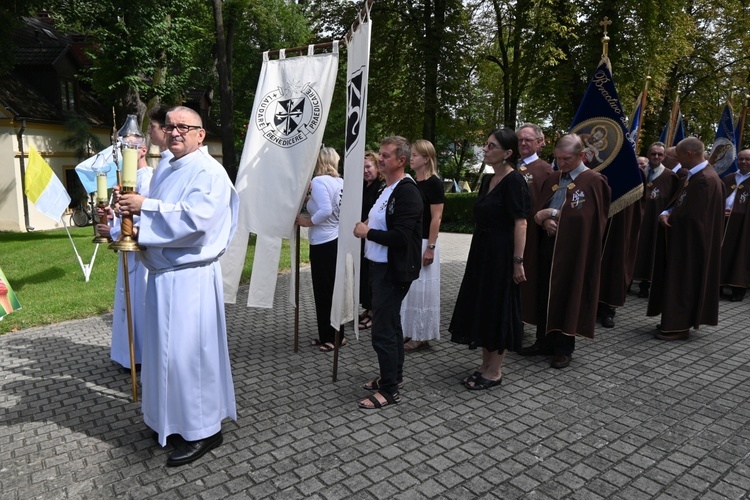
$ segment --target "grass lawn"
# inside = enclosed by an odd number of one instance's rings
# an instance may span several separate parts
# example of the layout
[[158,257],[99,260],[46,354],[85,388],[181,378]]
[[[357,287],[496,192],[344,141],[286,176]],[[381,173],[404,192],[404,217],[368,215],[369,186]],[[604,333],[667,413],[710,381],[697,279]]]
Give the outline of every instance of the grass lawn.
[[[0,232],[0,266],[23,308],[5,316],[0,322],[0,334],[27,328],[104,314],[112,310],[114,299],[113,295],[117,271],[117,254],[103,245],[99,245],[89,282],[86,282],[67,233],[62,230],[28,233]],[[91,241],[93,237],[93,227],[69,228],[82,262],[87,265],[91,260],[95,247]],[[248,282],[251,273],[255,240],[254,235],[250,241],[241,281]],[[279,266],[282,271],[291,268],[288,243],[285,239]],[[308,241],[303,239],[301,243],[301,262],[308,262]]]

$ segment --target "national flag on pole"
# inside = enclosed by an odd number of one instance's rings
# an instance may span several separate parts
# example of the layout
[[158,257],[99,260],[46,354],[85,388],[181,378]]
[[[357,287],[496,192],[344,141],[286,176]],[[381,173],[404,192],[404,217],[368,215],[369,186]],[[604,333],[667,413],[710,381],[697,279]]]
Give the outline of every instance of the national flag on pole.
[[34,147],[30,145],[28,165],[25,174],[25,194],[39,212],[56,221],[60,221],[62,215],[70,203],[71,199],[62,183],[51,168]]
[[570,132],[578,134],[584,143],[586,155],[584,161],[588,167],[601,173],[606,176],[611,190],[610,218],[614,215],[631,204],[641,199],[643,188],[642,178],[633,146],[628,134],[627,119],[619,99],[611,72],[611,66],[608,58],[604,56],[590,81],[589,85],[570,128]]
[[344,187],[340,215],[336,270],[331,313],[331,325],[337,330],[343,324],[355,318],[358,311],[359,295],[361,240],[353,236],[353,228],[360,219],[362,202],[363,169],[366,146],[366,132],[368,76],[371,33],[371,23],[368,11],[365,19],[360,22],[347,44],[347,119],[344,158]]
[[710,157],[708,161],[714,168],[721,178],[737,170],[734,121],[732,114],[732,107],[728,102],[725,106],[718,124]]
[[635,109],[629,121],[629,125],[628,138],[637,154],[637,148],[639,139],[643,109],[643,92],[641,92],[638,97]]
[[113,188],[117,183],[117,169],[113,153],[113,147],[111,146],[80,163],[74,168],[83,186],[87,193],[91,193],[96,192],[97,188],[96,181],[96,171],[109,168],[107,172],[107,188]]
[[683,117],[680,110],[679,97],[678,97],[673,105],[669,121],[665,126],[658,141],[663,143],[668,147],[676,146],[678,143],[686,137]]
[[224,282],[225,302],[235,303],[250,231],[257,234],[248,306],[272,308],[282,239],[293,237],[295,219],[299,212],[310,182],[321,145],[337,75],[338,65],[338,41],[334,41],[332,53],[314,54],[313,45],[309,46],[307,55],[287,59],[284,50],[280,51],[278,60],[270,60],[268,52],[264,53],[262,67],[235,185],[240,199],[238,227],[230,247],[221,260]]

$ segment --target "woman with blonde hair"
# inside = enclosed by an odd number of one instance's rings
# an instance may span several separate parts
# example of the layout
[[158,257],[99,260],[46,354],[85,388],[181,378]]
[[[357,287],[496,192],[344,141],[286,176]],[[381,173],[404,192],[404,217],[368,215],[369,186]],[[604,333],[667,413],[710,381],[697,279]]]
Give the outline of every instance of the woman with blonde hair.
[[[330,323],[332,300],[335,277],[340,208],[343,189],[343,181],[338,172],[340,157],[333,148],[323,147],[320,151],[311,183],[311,193],[307,205],[308,215],[298,215],[295,222],[300,226],[309,228],[308,235],[310,246],[309,254],[318,330],[318,339],[313,340],[312,345],[319,346],[320,351],[325,352],[334,350],[335,330]],[[341,336],[341,345],[345,345],[343,324],[339,329]]]
[[442,181],[437,175],[437,162],[435,149],[432,143],[426,140],[417,140],[412,145],[410,165],[416,176],[417,185],[423,196],[424,208],[422,223],[422,268],[418,279],[413,282],[402,304],[401,314],[404,337],[410,339],[405,342],[404,348],[405,352],[420,350],[429,347],[429,341],[440,339],[440,273],[439,248],[437,243],[444,203],[444,193]]

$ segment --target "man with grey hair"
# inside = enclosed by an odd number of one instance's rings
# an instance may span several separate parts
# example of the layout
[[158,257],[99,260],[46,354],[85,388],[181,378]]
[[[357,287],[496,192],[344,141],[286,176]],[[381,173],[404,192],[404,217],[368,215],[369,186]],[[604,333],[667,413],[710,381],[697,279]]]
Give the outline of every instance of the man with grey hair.
[[593,339],[595,329],[603,237],[609,209],[611,193],[605,177],[583,165],[584,147],[578,135],[570,134],[559,139],[554,150],[556,164],[559,169],[547,178],[533,207],[534,223],[528,231],[526,245],[536,246],[538,275],[521,286],[524,321],[537,326],[536,343],[519,351],[522,356],[553,355],[551,366],[558,369],[567,367],[571,361],[577,335]]
[[377,392],[359,402],[359,407],[365,409],[377,409],[400,402],[399,389],[403,385],[404,341],[400,313],[402,303],[413,281],[419,277],[422,257],[422,219],[424,208],[421,193],[415,181],[404,172],[411,155],[411,146],[404,137],[394,136],[382,140],[380,148],[378,166],[385,179],[385,186],[369,213],[367,221],[356,223],[354,230],[354,236],[365,240],[365,255],[367,259],[372,297],[372,345],[377,354],[380,371],[380,376],[364,384],[365,389]]
[[144,249],[136,255],[150,272],[146,292],[145,335],[142,371],[143,400],[142,409],[145,424],[154,430],[160,445],[172,444],[175,448],[167,460],[167,466],[179,466],[193,462],[222,443],[221,425],[224,418],[236,419],[236,405],[228,349],[221,268],[218,259],[228,246],[236,227],[239,199],[223,166],[200,149],[205,135],[200,115],[188,107],[175,107],[167,113],[164,128],[169,149],[174,155],[162,173],[161,182],[154,183],[147,198],[137,194],[119,195],[119,206],[123,214],[141,215],[136,239]]
[[656,338],[663,340],[687,340],[691,326],[696,329],[702,324],[718,325],[718,314],[721,242],[724,225],[724,192],[723,183],[714,169],[704,158],[704,144],[693,136],[680,141],[676,148],[677,159],[686,173],[680,187],[666,209],[659,216],[659,221],[666,229],[666,238],[660,239],[656,252],[647,315],[654,316],[661,314],[661,323],[657,325]]
[[[525,123],[516,130],[519,152],[518,171],[524,178],[528,185],[532,208],[539,197],[543,183],[553,172],[550,164],[539,157],[538,153],[544,145],[544,135],[542,130],[537,124]],[[523,259],[529,264],[526,268],[526,276],[528,280],[536,280],[537,263],[536,245],[525,245]],[[527,222],[527,229],[534,224],[534,212],[530,210]]]

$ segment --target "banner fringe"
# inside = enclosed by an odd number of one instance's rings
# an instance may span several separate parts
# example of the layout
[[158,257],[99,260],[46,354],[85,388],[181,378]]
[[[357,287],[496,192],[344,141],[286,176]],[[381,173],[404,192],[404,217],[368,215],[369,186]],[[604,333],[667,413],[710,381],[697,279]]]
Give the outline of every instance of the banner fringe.
[[610,204],[610,207],[608,217],[610,218],[629,206],[642,198],[644,189],[642,184],[640,184]]

